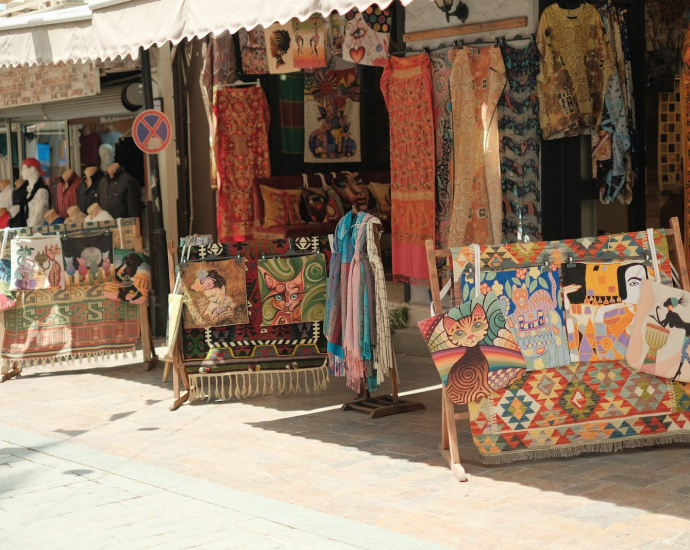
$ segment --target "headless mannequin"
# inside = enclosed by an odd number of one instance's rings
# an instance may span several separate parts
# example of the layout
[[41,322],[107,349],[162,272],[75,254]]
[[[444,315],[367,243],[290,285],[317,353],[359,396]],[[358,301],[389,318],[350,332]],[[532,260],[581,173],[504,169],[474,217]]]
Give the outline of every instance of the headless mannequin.
[[[9,206],[0,202],[0,217],[4,216],[8,212],[11,207],[11,190],[10,193],[10,197]],[[4,191],[10,187],[10,181],[11,180],[8,179],[0,181],[0,195]]]
[[[50,209],[50,195],[48,190],[42,182],[39,183],[41,174],[35,166],[28,165],[26,160],[21,169],[21,175],[26,184],[25,195],[22,189],[23,183],[18,186],[15,182],[15,189],[13,197],[13,205],[10,210],[12,219],[20,215],[13,227],[36,227],[42,225],[45,213]],[[39,189],[33,190],[38,185]],[[38,161],[33,161],[38,165]],[[20,219],[24,217],[27,219]]]
[[103,176],[103,173],[98,166],[91,166],[84,169],[84,184],[79,187],[77,191],[77,204],[82,212],[86,212],[91,204],[98,203],[99,197],[99,183]]
[[44,216],[44,218],[48,225],[52,224],[59,218],[58,213],[53,209],[49,209]]
[[99,205],[108,212],[115,218],[139,217],[141,214],[141,192],[139,182],[129,174],[116,162],[108,166],[107,172],[101,180],[99,184]]
[[79,224],[83,223],[87,215],[81,211],[79,207],[75,205],[68,208],[68,217],[65,221],[66,224]]
[[88,214],[84,220],[84,222],[104,221],[108,220],[112,220],[113,218],[108,212],[101,208],[98,203],[94,203],[88,208],[87,212]]
[[121,166],[117,163],[113,163],[108,166],[107,171],[111,178],[112,178],[116,175],[115,174],[120,167]]
[[71,169],[67,169],[63,174],[61,178],[61,182],[57,189],[57,202],[55,206],[59,217],[64,219],[68,217],[68,208],[78,203],[78,192],[79,188],[82,184],[81,178]]
[[69,169],[62,174],[62,180],[63,186],[65,190],[69,187],[69,183],[68,183],[72,177],[75,173],[73,170]]
[[103,171],[109,170],[108,167],[113,164],[114,158],[114,149],[112,145],[106,144],[101,144],[98,150],[100,161],[100,169]]
[[95,167],[89,167],[85,169],[84,173],[86,177],[86,184],[89,189],[93,184],[93,176],[98,172],[99,168],[94,166]]

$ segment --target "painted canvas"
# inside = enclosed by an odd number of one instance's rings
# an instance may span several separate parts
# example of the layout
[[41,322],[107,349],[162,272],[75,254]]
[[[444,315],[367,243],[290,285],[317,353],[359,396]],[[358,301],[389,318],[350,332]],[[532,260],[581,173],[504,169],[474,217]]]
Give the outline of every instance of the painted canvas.
[[10,260],[4,259],[0,259],[0,312],[15,306],[16,300],[13,294],[10,290],[10,284],[12,269]]
[[[335,57],[343,59],[343,45],[345,30],[346,17],[334,12],[326,19],[327,27],[327,59],[330,60]],[[329,68],[334,68],[329,64]]]
[[633,326],[632,334],[626,355],[627,362],[633,368],[664,378],[672,379],[681,382],[690,382],[690,293],[668,286],[653,283],[649,280],[643,280],[641,291]]
[[419,323],[419,327],[428,346],[433,360],[449,396],[456,404],[466,404],[489,395],[494,391],[505,387],[525,373],[526,363],[512,334],[505,326],[505,318],[495,294],[488,292],[477,297],[473,294],[471,299],[445,313],[436,316]]
[[[538,370],[566,365],[570,363],[568,344],[560,298],[560,287],[558,273],[536,267],[498,272],[482,272],[480,290],[483,295],[493,291],[497,297],[506,320],[506,328],[511,331],[526,361],[528,370]],[[464,275],[461,283],[463,302],[474,294],[474,278]]]
[[65,288],[65,280],[63,266],[63,256],[60,238],[56,236],[35,236],[37,237],[16,238],[11,240],[11,267],[12,275],[10,281],[10,290],[34,290],[49,289],[56,290]]
[[643,281],[649,278],[648,268],[641,263],[632,262],[626,263],[580,263],[562,269],[562,278],[566,326],[571,362],[619,361],[624,360],[632,331],[632,325],[636,312]]
[[108,282],[113,280],[115,269],[113,263],[113,239],[111,233],[105,233],[99,235],[62,239],[62,246],[65,275],[65,282],[67,289],[73,286],[82,287],[87,287]]
[[180,290],[184,296],[183,324],[185,329],[194,328],[202,328],[226,325],[244,324],[248,322],[245,267],[244,262],[238,262],[234,260],[220,261],[198,262],[180,265],[180,275],[181,279]]
[[269,74],[281,74],[294,72],[300,70],[294,66],[295,54],[297,50],[293,34],[292,23],[288,22],[285,26],[276,23],[265,29],[265,42],[268,53],[267,57],[268,67]]
[[265,37],[265,31],[262,26],[258,26],[251,31],[247,31],[243,28],[238,31],[240,47],[242,68],[243,73],[247,75],[264,74],[268,74],[268,66],[267,51]]
[[301,21],[295,17],[292,21],[293,34],[295,46],[293,53],[293,61],[294,67],[304,69],[327,67],[326,49],[327,45],[327,38],[326,27],[324,19],[318,15],[314,15],[305,21]]
[[305,132],[304,163],[361,162],[360,119],[360,85],[357,69],[353,68],[341,70],[318,70],[310,74],[305,74],[304,103],[304,124]]
[[113,280],[104,286],[104,295],[111,300],[127,302],[134,304],[146,304],[151,284],[151,260],[144,254],[130,250],[114,249]]
[[324,321],[326,294],[326,267],[324,254],[313,254],[305,256],[267,259],[257,261],[262,307],[262,325],[267,326],[318,321]]
[[345,34],[343,42],[343,59],[357,64],[377,66],[385,66],[388,56],[391,26],[392,22],[390,9],[382,9],[374,5],[361,12],[355,9],[346,14]]

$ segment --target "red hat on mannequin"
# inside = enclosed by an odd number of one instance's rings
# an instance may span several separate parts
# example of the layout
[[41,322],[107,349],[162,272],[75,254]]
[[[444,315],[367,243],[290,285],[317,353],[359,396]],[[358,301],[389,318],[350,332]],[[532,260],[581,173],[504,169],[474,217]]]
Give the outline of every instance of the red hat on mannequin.
[[28,158],[23,161],[23,165],[33,167],[37,169],[40,175],[40,176],[44,176],[45,174],[41,167],[40,163],[37,159],[33,158]]

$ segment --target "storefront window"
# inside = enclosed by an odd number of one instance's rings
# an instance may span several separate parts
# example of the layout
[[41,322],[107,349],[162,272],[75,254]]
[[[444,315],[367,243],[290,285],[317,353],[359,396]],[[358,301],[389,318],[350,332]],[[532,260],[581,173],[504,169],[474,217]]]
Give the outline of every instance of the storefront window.
[[66,126],[65,122],[41,122],[23,126],[24,144],[24,158],[34,158],[38,159],[45,174],[45,178],[52,186],[56,184],[68,166],[67,153]]

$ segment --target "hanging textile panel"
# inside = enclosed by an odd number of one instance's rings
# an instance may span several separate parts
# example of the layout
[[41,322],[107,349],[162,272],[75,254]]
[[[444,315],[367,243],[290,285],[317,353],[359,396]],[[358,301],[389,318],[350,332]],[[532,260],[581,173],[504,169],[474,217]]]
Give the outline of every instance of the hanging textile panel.
[[326,67],[327,65],[326,55],[327,41],[326,28],[324,19],[320,15],[315,15],[304,21],[300,21],[297,17],[292,20],[292,26],[295,45],[293,52],[293,66],[300,69],[308,69]]
[[10,290],[39,290],[46,289],[57,290],[66,288],[63,267],[63,258],[60,238],[56,236],[34,236],[11,239],[11,265],[12,273],[10,281]]
[[225,260],[226,261],[188,263],[180,265],[180,291],[184,297],[183,321],[185,328],[198,328],[248,323],[245,269],[243,261]]
[[659,97],[659,108],[658,157],[658,180],[660,190],[677,190],[683,185],[683,157],[682,126],[681,118],[683,114],[680,93],[680,81],[675,81],[675,92],[660,92]]
[[606,452],[666,443],[690,441],[690,385],[677,383],[627,368],[624,363],[608,362],[589,364],[578,364],[540,371],[534,371],[478,402],[469,404],[471,432],[482,462],[486,464],[497,464],[529,459],[575,456],[585,452]]
[[447,52],[430,54],[432,74],[436,153],[436,216],[435,220],[436,234],[435,240],[437,248],[443,249],[448,247],[452,204],[453,164],[453,140],[452,107],[449,80],[455,50],[451,49]]
[[[590,261],[605,262],[625,260],[634,261],[644,261],[645,253],[649,253],[646,231],[560,241],[543,241],[531,243],[520,243],[497,246],[481,246],[481,270],[517,269],[523,264],[537,264],[542,265],[547,261],[551,267],[565,267],[570,257],[577,262]],[[663,229],[654,230],[654,240],[663,284],[671,284],[671,267],[667,240]],[[454,281],[459,283],[461,275],[473,261],[472,250],[468,247],[451,250],[454,259],[453,272]]]
[[393,276],[395,281],[416,284],[429,284],[424,241],[435,238],[435,155],[431,65],[428,54],[424,53],[413,57],[401,58],[391,56],[381,78],[381,89],[390,115],[392,230]]
[[501,158],[501,178],[504,214],[502,232],[503,242],[528,242],[541,240],[541,205],[540,158],[541,139],[539,133],[539,104],[536,91],[539,68],[539,53],[533,41],[520,50],[504,44],[500,45],[506,70],[507,83],[498,105],[498,120]]
[[111,232],[84,237],[74,237],[62,239],[62,249],[64,261],[66,287],[87,287],[108,282],[114,280],[115,269],[113,255],[113,240]]
[[5,329],[2,342],[2,360],[19,361],[21,365],[26,366],[42,362],[71,362],[78,359],[100,357],[118,357],[120,353],[133,352],[140,334],[139,307],[121,302],[115,302],[105,298],[102,287],[97,286],[89,288],[72,287],[66,290],[55,291],[45,290],[20,294],[18,306],[4,312]]
[[489,292],[476,297],[473,292],[470,299],[458,307],[419,323],[419,326],[448,395],[455,404],[463,405],[489,395],[495,390],[501,389],[525,373],[526,363],[511,332],[506,329],[506,320],[495,294]]
[[214,144],[216,148],[216,159],[218,164],[219,184],[217,195],[217,216],[218,238],[220,242],[243,241],[251,238],[254,218],[253,201],[253,182],[255,177],[270,177],[270,169],[268,131],[270,120],[270,109],[262,88],[253,86],[248,88],[220,88],[215,91],[214,112],[218,124]]
[[690,252],[690,244],[688,240],[690,237],[690,137],[688,133],[690,130],[690,33],[686,33],[683,43],[681,55],[683,63],[680,78],[681,107],[682,113],[681,121],[682,127],[682,144],[683,156],[682,160],[686,169],[683,183],[684,203],[684,230],[683,240],[686,259]]
[[501,184],[497,105],[506,84],[505,68],[500,49],[495,47],[486,49],[462,48],[456,51],[450,78],[451,97],[453,106],[454,160],[453,205],[451,219],[449,241],[450,246],[462,246],[473,243],[480,244],[500,243],[502,239],[502,191]]
[[182,332],[183,342],[183,359],[188,372],[198,372],[199,366],[207,367],[213,372],[221,372],[229,370],[246,370],[251,365],[267,369],[285,369],[287,365],[296,361],[300,368],[321,366],[326,358],[326,343],[322,321],[270,326],[262,326],[262,306],[259,283],[259,275],[256,261],[263,253],[267,256],[307,252],[323,255],[327,266],[331,256],[329,241],[324,237],[301,237],[288,240],[230,243],[208,247],[192,248],[189,261],[191,266],[195,260],[203,256],[207,259],[223,260],[234,259],[239,254],[246,259],[246,289],[248,304],[249,324],[189,330],[186,326]]
[[304,76],[304,163],[361,162],[360,115],[360,84],[356,68],[340,70],[321,69]]
[[386,65],[388,54],[392,21],[392,9],[381,9],[376,4],[361,12],[355,8],[346,14],[345,33],[342,50],[344,60],[355,63],[365,65],[382,66]]
[[267,52],[265,38],[265,32],[263,27],[259,26],[249,32],[242,28],[238,31],[241,55],[242,71],[245,75],[268,74],[268,67]]
[[111,300],[128,302],[134,304],[146,304],[151,284],[151,259],[144,254],[132,250],[114,249],[114,281],[104,284],[104,295]]
[[638,262],[624,263],[607,263],[577,264],[562,270],[563,294],[571,361],[576,362],[619,361],[625,359],[643,281],[653,275],[643,263]]
[[292,23],[289,22],[285,25],[276,23],[265,29],[265,41],[268,53],[267,57],[268,65],[268,70],[270,74],[279,74],[295,72],[299,70],[294,64],[297,51]]
[[262,305],[262,326],[318,321],[324,321],[326,290],[326,268],[323,254],[317,254],[302,257],[278,258],[259,260],[258,265],[260,289]]
[[294,75],[287,75],[279,80],[279,105],[281,140],[281,152],[288,154],[303,154],[305,141],[304,116],[304,77],[301,73]]
[[[538,267],[533,268],[481,273],[480,294],[487,294],[493,292],[497,297],[505,319],[505,326],[512,334],[526,362],[528,371],[568,365],[570,361],[563,311],[560,299],[560,288],[558,272],[544,271]],[[475,292],[475,277],[463,276],[461,283],[463,302],[467,301]]]

